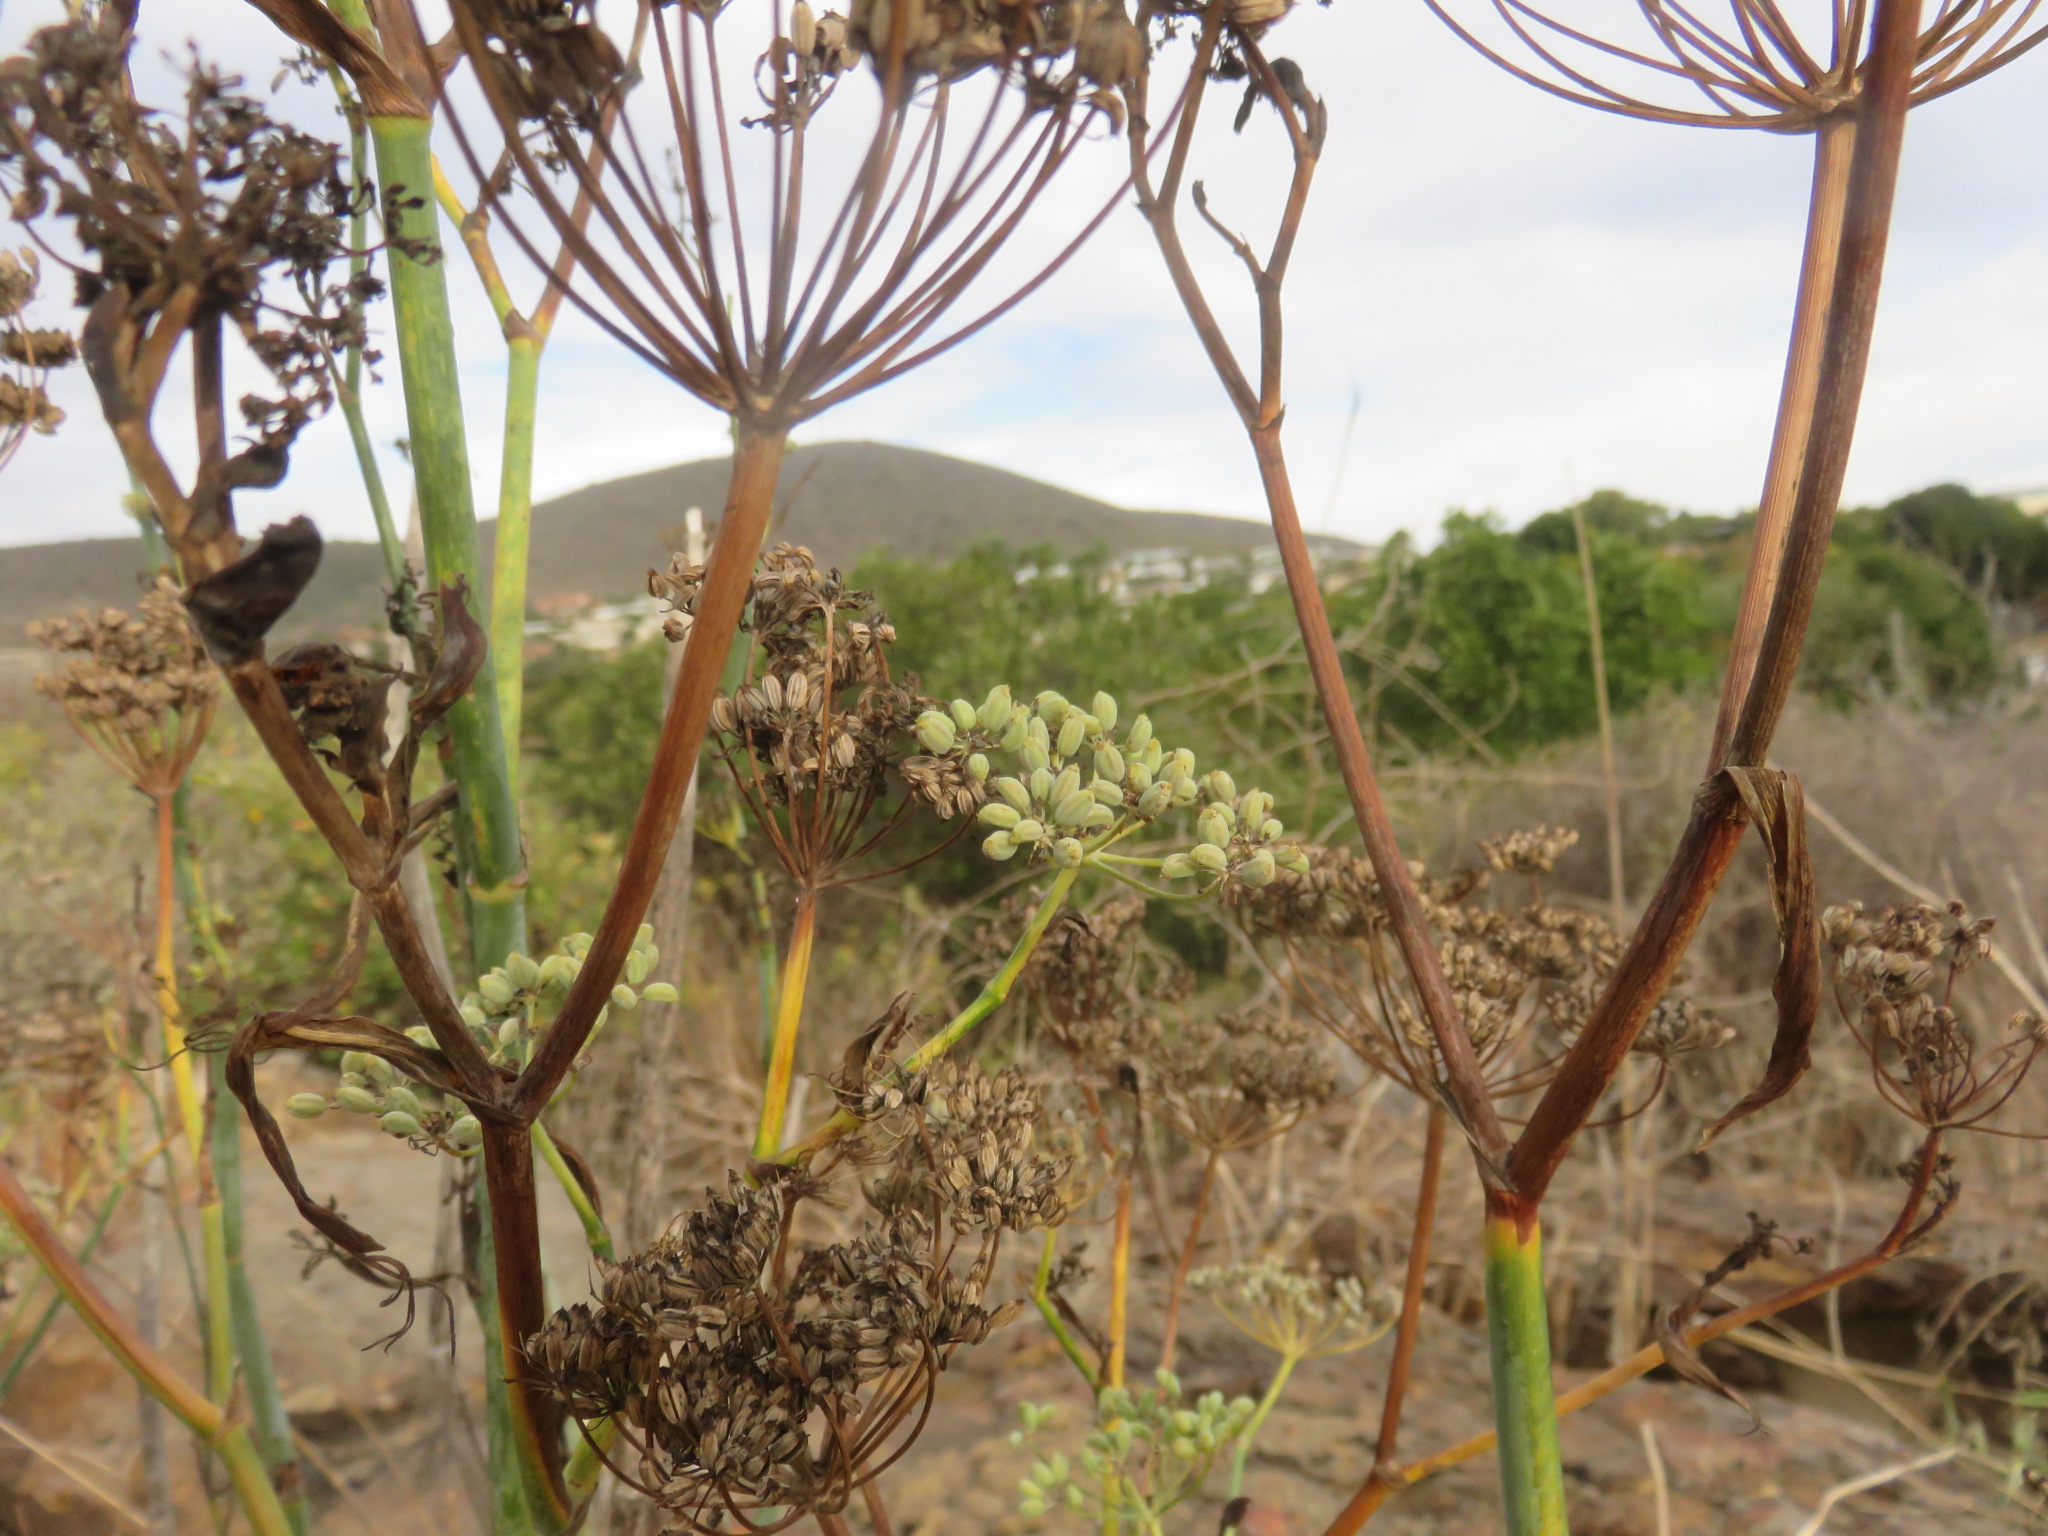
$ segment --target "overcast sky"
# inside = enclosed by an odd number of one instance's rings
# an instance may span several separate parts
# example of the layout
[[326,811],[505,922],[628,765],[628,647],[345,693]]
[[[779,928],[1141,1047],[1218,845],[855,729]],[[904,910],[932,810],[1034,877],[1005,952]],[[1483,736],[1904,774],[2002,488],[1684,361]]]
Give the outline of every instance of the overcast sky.
[[[1555,101],[1502,74],[1451,37],[1415,0],[1342,0],[1296,11],[1269,46],[1298,58],[1331,108],[1331,134],[1289,286],[1289,445],[1306,522],[1364,540],[1433,527],[1446,508],[1495,509],[1514,521],[1604,485],[1702,512],[1751,505],[1761,477],[1795,275],[1811,141],[1640,124]],[[1911,118],[1890,269],[1848,497],[1873,502],[1942,479],[2000,492],[2048,485],[2048,48]],[[1122,210],[1068,269],[1020,310],[935,365],[801,427],[800,441],[869,437],[978,458],[1126,505],[1252,514],[1261,510],[1248,450],[1167,286],[1138,215]],[[581,322],[566,318],[545,361],[536,481],[541,496],[723,450],[726,423]],[[80,377],[58,389],[73,419],[55,439],[33,439],[0,482],[0,544],[123,533],[123,474]],[[245,526],[308,510],[332,537],[368,537],[371,525],[338,416],[303,438],[284,489],[240,498]],[[255,12],[233,0],[144,0],[144,35],[154,56],[198,32],[210,54],[267,84],[282,49]],[[500,344],[472,275],[458,259],[450,268],[464,325],[463,386],[481,507],[494,503]],[[1285,168],[1270,123],[1235,140],[1217,120],[1196,160],[1229,220],[1255,229]],[[0,0],[0,51],[59,10],[56,0]],[[386,444],[404,430],[394,372],[369,402],[373,431]],[[1228,311],[1242,319],[1241,278],[1220,262],[1209,269]],[[309,94],[293,101],[301,120],[332,134],[331,107]]]

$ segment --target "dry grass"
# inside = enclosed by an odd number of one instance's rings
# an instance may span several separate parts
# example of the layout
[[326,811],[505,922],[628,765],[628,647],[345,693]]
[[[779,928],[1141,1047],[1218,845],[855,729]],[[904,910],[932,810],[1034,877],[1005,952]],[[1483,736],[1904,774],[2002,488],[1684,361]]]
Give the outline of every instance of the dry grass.
[[[1757,1510],[1809,1511],[1828,1486],[1916,1451],[1953,1402],[1981,1431],[1957,1463],[1838,1512],[1838,1528],[1883,1531],[1910,1512],[1962,1531],[2005,1529],[2010,1386],[2033,1382],[2048,1284],[2048,1233],[2036,1211],[2044,1154],[2029,1140],[1970,1138],[1958,1150],[1963,1203],[1932,1245],[1827,1306],[1788,1315],[1799,1340],[1767,1334],[1711,1358],[1764,1404],[1776,1447],[1761,1461],[1740,1447],[1741,1415],[1679,1384],[1642,1383],[1567,1429],[1567,1455],[1589,1468],[1579,1494],[1604,1531],[1648,1530],[1649,1478],[1634,1425],[1657,1422],[1681,1529],[1746,1529]],[[1642,1340],[1649,1306],[1670,1303],[1741,1236],[1754,1209],[1812,1245],[1730,1285],[1741,1296],[1855,1251],[1889,1220],[1907,1134],[1873,1102],[1864,1059],[1826,1015],[1815,1070],[1794,1097],[1697,1158],[1697,1130],[1754,1079],[1768,1038],[1776,940],[1761,863],[1750,851],[1723,890],[1693,958],[1691,985],[1741,1031],[1730,1050],[1690,1060],[1653,1117],[1588,1134],[1550,1204],[1554,1329],[1567,1368],[1593,1368]],[[374,1296],[329,1268],[301,1282],[288,1208],[257,1166],[249,1173],[257,1265],[299,1427],[312,1447],[324,1530],[370,1529],[398,1508],[422,1530],[468,1529],[476,1506],[474,1337],[458,1327],[461,1392],[450,1395],[440,1326],[425,1327],[388,1355],[356,1351],[385,1330]],[[2047,982],[2014,903],[2025,892],[2034,924],[2048,923],[2030,851],[2048,845],[2048,793],[2035,770],[2044,725],[2024,699],[1960,717],[1875,707],[1848,718],[1806,708],[1787,723],[1778,759],[1875,854],[1911,877],[2001,918],[1999,936],[2036,979]],[[11,818],[0,850],[0,942],[13,1142],[54,1184],[64,1152],[48,1107],[83,1108],[27,1050],[140,1006],[133,921],[143,829],[139,808],[79,752],[16,741],[11,762],[34,814]],[[687,1003],[643,1010],[604,1039],[560,1120],[617,1205],[648,1126],[631,1122],[640,1029],[660,1029],[661,1201],[674,1210],[744,1157],[759,1097],[759,1012],[749,911],[700,866],[693,949],[678,975]],[[1400,1262],[1422,1126],[1412,1102],[1354,1074],[1338,1100],[1275,1142],[1225,1160],[1202,1262],[1349,1242],[1368,1265]],[[1027,1316],[945,1388],[938,1426],[888,1485],[902,1532],[1026,1529],[1011,1504],[1015,1456],[1002,1441],[1018,1401],[1081,1401],[1043,1330]],[[1487,773],[1438,767],[1395,779],[1396,819],[1419,853],[1441,868],[1476,862],[1472,839],[1543,818],[1583,830],[1552,892],[1558,900],[1603,903],[1606,863],[1597,754],[1573,746]],[[836,1043],[906,990],[933,997],[955,984],[956,943],[988,917],[854,890],[825,907],[814,983],[821,1025],[804,1073],[829,1071]],[[1250,1491],[1312,1533],[1367,1465],[1383,1348],[1306,1368],[1253,1464]],[[1483,1425],[1476,1184],[1452,1156],[1408,1444],[1418,1454]],[[303,1169],[425,1274],[451,1256],[437,1169],[365,1129],[319,1124],[293,1129]],[[0,1411],[35,1436],[132,1484],[133,1395],[64,1324]],[[1702,714],[1673,704],[1623,723],[1628,884],[1645,889],[1685,812]],[[1136,1197],[1132,1368],[1149,1369],[1166,1282],[1200,1160],[1164,1139]],[[2,1450],[21,1532],[120,1528],[55,1467]],[[1254,1391],[1267,1362],[1194,1299],[1180,1366],[1192,1385]],[[229,904],[284,886],[269,830],[217,818],[207,832]],[[1388,1530],[1463,1531],[1453,1507],[1492,1507],[1483,1464],[1423,1488],[1387,1513]],[[1822,900],[1881,904],[1900,895],[1869,863],[1817,828],[1813,845]],[[588,1272],[565,1207],[548,1210],[555,1293],[580,1295]],[[1090,1208],[1068,1232],[1098,1270],[1071,1292],[1084,1316],[1104,1303],[1102,1211]],[[131,1207],[104,1249],[103,1275],[132,1288],[139,1242]],[[175,1351],[193,1357],[191,1312],[174,1280],[163,1326]],[[999,1287],[1028,1286],[1030,1256],[1007,1252]],[[2006,1118],[2048,1127],[2039,1089]],[[812,1074],[797,1116],[815,1121],[823,1089]],[[1990,1011],[2020,1006],[2006,983],[1990,980]]]

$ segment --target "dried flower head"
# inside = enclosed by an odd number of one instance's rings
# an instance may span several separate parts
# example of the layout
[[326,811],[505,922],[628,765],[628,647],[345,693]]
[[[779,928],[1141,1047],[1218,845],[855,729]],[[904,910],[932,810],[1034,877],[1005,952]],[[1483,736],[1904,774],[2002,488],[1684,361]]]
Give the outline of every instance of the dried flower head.
[[[1308,868],[1287,873],[1272,884],[1233,903],[1233,911],[1248,932],[1260,937],[1333,940],[1366,939],[1386,931],[1387,917],[1382,890],[1368,860],[1340,848],[1319,845],[1304,849]],[[1423,865],[1414,862],[1409,867],[1419,880]]]
[[[1782,133],[1810,131],[1830,117],[1853,111],[1868,77],[1868,56],[1873,20],[1870,6],[1790,7],[1777,0],[1710,0],[1706,5],[1647,0],[1602,20],[1616,29],[1605,34],[1550,14],[1525,0],[1492,0],[1466,8],[1452,0],[1425,0],[1432,10],[1477,51],[1519,78],[1565,100],[1647,120],[1714,127],[1747,127]],[[2024,53],[2048,35],[2048,27],[2032,26],[2037,6],[2000,0],[1951,0],[1931,10],[1919,36],[1910,96],[1915,105],[1955,91]],[[1494,44],[1454,17],[1453,11],[1482,14],[1489,9],[1501,25]],[[1799,26],[1818,17],[1818,29]]]
[[883,1209],[911,1208],[942,1212],[957,1232],[1025,1231],[1062,1225],[1067,1215],[1062,1189],[1072,1159],[1035,1150],[1042,1116],[1040,1094],[1017,1067],[990,1074],[972,1064],[943,1057],[904,1086],[905,1106],[893,1116],[867,1122],[860,1139],[891,1148],[887,1175],[868,1189],[869,1202]]
[[1331,1100],[1338,1090],[1334,1073],[1307,1028],[1269,1008],[1219,1014],[1215,1019],[1188,1023],[1172,1035],[1155,1028],[1155,1046],[1147,1055],[1148,1078],[1145,1104],[1193,1143],[1211,1151],[1237,1150],[1258,1145],[1286,1131]]
[[1479,847],[1489,867],[1497,872],[1517,874],[1537,878],[1553,872],[1558,859],[1579,840],[1579,833],[1571,828],[1540,825],[1513,831],[1498,838],[1480,841]]
[[[968,816],[979,802],[978,790],[964,782],[940,781],[917,754],[914,726],[927,701],[890,678],[885,650],[896,632],[870,593],[849,587],[836,569],[821,569],[808,549],[782,543],[761,557],[739,624],[751,641],[745,679],[711,708],[714,745],[746,807],[793,878],[811,890],[844,878],[843,871],[903,830],[920,804],[953,821]],[[666,573],[649,572],[649,590],[668,606],[665,628],[673,640],[687,636],[703,581],[703,568],[678,557]]]
[[277,387],[244,395],[238,403],[250,438],[236,453],[211,444],[189,494],[178,493],[159,457],[149,455],[151,496],[181,554],[186,535],[217,550],[216,565],[238,554],[226,501],[234,489],[279,484],[295,436],[331,402],[331,356],[363,341],[362,304],[379,290],[367,273],[330,285],[327,273],[348,253],[347,220],[359,208],[335,146],[271,119],[263,102],[239,89],[242,82],[196,59],[188,66],[180,112],[158,113],[135,100],[127,63],[134,39],[119,7],[92,8],[29,36],[25,53],[0,62],[0,174],[13,184],[13,215],[24,222],[51,213],[68,221],[85,260],[75,268],[79,304],[90,311],[78,344],[109,419],[146,422],[161,389],[164,359],[188,331],[196,335],[197,381],[206,406],[220,404],[222,328],[235,331]]
[[1992,918],[1972,918],[1960,901],[1942,907],[1918,901],[1885,909],[1871,920],[1858,902],[1832,907],[1822,914],[1821,927],[1834,956],[1833,976],[1838,1007],[1871,1058],[1874,1078],[1883,1096],[1909,1118],[1929,1128],[1960,1129],[1980,1125],[1997,1113],[2018,1089],[2045,1042],[2038,1020],[2030,1013],[2015,1014],[1997,1043],[1980,1042],[1980,1032],[1960,1013],[1956,985],[1972,966],[1989,954]]
[[[1064,910],[1054,921],[1017,980],[1015,997],[1039,1035],[1074,1062],[1100,1073],[1112,1073],[1133,1053],[1143,1007],[1177,1000],[1191,989],[1193,977],[1174,955],[1145,938],[1146,903],[1140,895],[1115,896],[1086,911]],[[1028,918],[1024,900],[994,919],[986,948],[995,954],[1005,951]]]
[[807,1246],[791,1236],[796,1209],[820,1188],[806,1173],[762,1167],[757,1185],[732,1174],[725,1196],[711,1194],[646,1251],[605,1268],[597,1302],[560,1311],[527,1347],[548,1388],[579,1418],[612,1418],[636,1464],[626,1479],[656,1501],[679,1530],[712,1531],[750,1510],[780,1508],[754,1529],[778,1529],[813,1513],[837,1511],[857,1486],[899,1455],[921,1428],[936,1375],[957,1348],[981,1342],[1020,1306],[984,1304],[1002,1233],[1064,1219],[1057,1186],[1065,1168],[1032,1152],[1038,1100],[1022,1077],[943,1062],[915,1080],[893,1123],[864,1131],[886,1171],[866,1192],[876,1214],[841,1242]]
[[133,613],[113,608],[30,624],[29,634],[52,655],[66,658],[61,670],[37,678],[36,689],[56,701],[88,742],[144,792],[156,796],[171,794],[182,780],[205,737],[214,708],[219,678],[191,626],[178,587],[161,577]]
[[[1436,879],[1419,862],[1411,866],[1445,974],[1491,1093],[1500,1098],[1542,1087],[1585,1021],[1621,953],[1622,939],[1599,912],[1545,901],[1539,889],[1518,908],[1489,903],[1487,872],[1469,870]],[[1426,1098],[1439,1095],[1443,1072],[1440,1051],[1407,984],[1405,968],[1392,949],[1382,891],[1367,862],[1340,850],[1318,849],[1304,874],[1290,874],[1232,904],[1240,924],[1255,941],[1277,945],[1286,958],[1274,972],[1299,1007],[1380,1071]],[[1576,836],[1570,830],[1540,827],[1480,844],[1493,869],[1539,880]],[[1672,1051],[1706,1048],[1722,1039],[1721,1028],[1675,1000],[1645,1049]]]
[[19,254],[0,248],[0,470],[9,463],[30,432],[46,435],[54,432],[64,419],[64,412],[51,401],[44,386],[49,371],[74,362],[77,348],[69,332],[30,326],[25,313],[39,286],[40,266],[34,250],[24,246]]
[[1668,1065],[1674,1057],[1720,1048],[1735,1037],[1736,1030],[1712,1013],[1701,1009],[1690,999],[1661,998],[1653,1007],[1632,1048],[1634,1053],[1651,1057]]
[[1332,1278],[1298,1273],[1271,1257],[1246,1264],[1197,1270],[1188,1278],[1191,1286],[1207,1294],[1215,1306],[1240,1331],[1291,1362],[1351,1352],[1371,1344],[1390,1328],[1399,1312],[1399,1295],[1386,1284],[1368,1284],[1355,1274]]

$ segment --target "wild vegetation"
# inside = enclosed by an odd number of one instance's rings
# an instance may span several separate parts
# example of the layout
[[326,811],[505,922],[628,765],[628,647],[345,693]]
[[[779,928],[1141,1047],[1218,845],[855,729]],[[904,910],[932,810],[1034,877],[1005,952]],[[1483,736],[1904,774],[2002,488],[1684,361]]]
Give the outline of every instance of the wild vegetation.
[[[2037,1505],[2040,1265],[2024,1234],[2047,968],[2014,852],[2039,825],[2018,771],[2032,714],[2005,647],[2048,578],[2037,525],[1949,486],[1839,517],[1909,108],[2015,58],[2048,32],[2004,0],[1838,7],[1805,39],[1772,0],[1740,0],[1723,30],[1652,0],[1628,40],[1598,39],[1518,9],[1501,41],[1445,19],[1524,79],[1632,116],[1813,134],[1817,182],[1770,473],[1754,519],[1684,518],[1609,492],[1516,530],[1460,514],[1432,547],[1319,570],[1296,515],[1285,451],[1284,287],[1332,110],[1300,63],[1271,52],[1287,7],[1258,1],[641,8],[612,31],[582,5],[458,0],[437,43],[405,0],[259,0],[346,112],[346,145],[313,137],[197,56],[178,104],[136,99],[132,10],[86,6],[0,65],[0,169],[27,237],[73,269],[77,335],[25,326],[32,260],[5,268],[8,450],[55,426],[40,373],[77,352],[138,495],[154,580],[138,606],[48,625],[49,698],[149,807],[143,825],[35,726],[9,736],[5,769],[30,811],[11,834],[9,1125],[0,1203],[14,1237],[4,1396],[68,1311],[139,1387],[132,1495],[16,1435],[129,1524],[305,1533],[359,1494],[294,1421],[281,1273],[255,1265],[258,1209],[457,1358],[430,1413],[473,1417],[472,1521],[494,1533],[941,1529],[947,1501],[911,1480],[947,1444],[949,1384],[978,1378],[1017,1411],[1014,1521],[1116,1533],[1394,1525],[1458,1465],[1491,1456],[1499,1530],[1554,1536],[1572,1520],[1561,1424],[1657,1369],[1750,1412],[1717,1340],[1822,1360],[2022,1510]],[[1017,309],[1132,199],[1259,467],[1285,587],[1230,582],[1122,607],[1085,560],[1026,578],[1017,552],[836,571],[764,536],[791,430]],[[711,544],[649,575],[665,617],[659,647],[525,665],[535,381],[565,303],[733,424],[732,484]],[[389,648],[269,644],[322,557],[307,518],[243,536],[235,493],[285,481],[296,441],[331,414],[354,435],[387,566]],[[1946,1413],[1903,1408],[1848,1357],[1842,1295],[1959,1226],[1974,1199],[1989,1216],[1908,1374]],[[481,565],[446,274],[466,257],[490,293],[506,346],[506,439],[491,570]],[[1237,88],[1289,191],[1266,237],[1234,233],[1197,171],[1219,88]],[[1310,1500],[1251,1491],[1279,1415],[1317,1381],[1374,1426]],[[362,425],[372,308],[385,302],[409,423],[420,556],[409,556]],[[1415,1454],[1419,1426],[1453,1381],[1418,1366],[1447,1330],[1477,1325],[1493,1428]],[[1830,811],[1829,734],[1931,786],[1871,807],[1903,869]],[[1190,209],[1252,285],[1253,334],[1233,337],[1182,240]],[[333,1197],[337,1119],[433,1176]],[[1708,1255],[1659,1262],[1663,1190],[1696,1179]],[[1711,111],[1588,80],[1576,51],[1699,91]],[[1816,826],[1897,893],[1831,902]],[[1115,196],[1078,208],[1063,175],[1090,155],[1123,167]],[[1820,1184],[1836,1192],[1821,1258],[1784,1231]],[[1831,1347],[1761,1327],[1817,1303]],[[132,1284],[96,1258],[126,1211]],[[380,1234],[419,1224],[439,1233],[425,1265]],[[2013,902],[2022,946],[1999,948],[1985,899]],[[195,1333],[166,1328],[174,1248]],[[228,407],[230,349],[269,380]],[[551,1253],[544,1210],[570,1216],[581,1257]],[[1215,1342],[1227,1327],[1258,1347],[1249,1381]]]

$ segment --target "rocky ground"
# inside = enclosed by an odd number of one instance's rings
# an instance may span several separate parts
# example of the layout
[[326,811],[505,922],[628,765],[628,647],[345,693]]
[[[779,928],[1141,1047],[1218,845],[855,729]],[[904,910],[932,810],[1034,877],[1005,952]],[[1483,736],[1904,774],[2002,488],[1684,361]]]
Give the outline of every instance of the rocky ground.
[[[1914,1396],[1899,1372],[1867,1371],[1849,1385],[1783,1359],[1795,1346],[1765,1337],[1770,1356],[1728,1346],[1717,1364],[1750,1395],[1764,1423],[1757,1431],[1737,1406],[1675,1380],[1641,1380],[1564,1423],[1563,1447],[1577,1536],[1796,1536],[1835,1486],[1923,1454],[1930,1444],[1886,1415],[1934,1423],[1939,1404]],[[457,1327],[455,1364],[435,1310],[391,1347],[365,1347],[395,1324],[375,1293],[329,1265],[307,1273],[295,1219],[273,1182],[251,1168],[251,1244],[313,1490],[317,1533],[443,1536],[480,1529],[473,1332]],[[1081,1440],[1088,1402],[1065,1359],[1029,1314],[948,1371],[922,1442],[884,1481],[897,1536],[1021,1536],[1064,1523],[1018,1515],[1016,1482],[1034,1454]],[[0,1440],[0,1536],[89,1536],[134,1530],[136,1393],[81,1331],[66,1320],[4,1406]],[[1307,1363],[1265,1429],[1246,1484],[1256,1507],[1247,1536],[1318,1536],[1370,1466],[1388,1340],[1359,1353]],[[307,1186],[336,1199],[420,1275],[434,1273],[438,1165],[406,1153],[358,1122],[292,1125]],[[1825,1528],[1861,1536],[1989,1536],[2028,1528],[2034,1517],[2006,1493],[2007,1469],[1967,1451],[1946,1464],[1842,1501]],[[1489,1427],[1484,1341],[1468,1282],[1447,1262],[1417,1361],[1403,1454],[1426,1455]],[[1491,1459],[1482,1456],[1421,1483],[1388,1503],[1370,1528],[1390,1536],[1488,1536],[1501,1528]],[[1194,1302],[1180,1365],[1190,1391],[1260,1392],[1273,1358]],[[1923,1314],[1947,1263],[1938,1252],[1916,1258],[1845,1301],[1845,1335],[1853,1344],[1883,1337],[1886,1317]],[[1710,1208],[1666,1221],[1658,1244],[1674,1283],[1710,1264],[1741,1225],[1734,1189]],[[173,1430],[170,1457],[185,1533],[213,1529],[190,1451]],[[549,1211],[557,1287],[580,1292],[586,1265],[566,1209]],[[171,1350],[191,1361],[195,1343],[173,1247],[165,1316]],[[1013,1448],[1008,1438],[1023,1403],[1062,1405],[1035,1451]],[[101,1271],[110,1290],[132,1307],[136,1251],[129,1241]],[[1203,1536],[1217,1529],[1218,1504],[1181,1509],[1168,1529]],[[1772,1287],[1818,1259],[1784,1254],[1742,1284]],[[1848,1241],[1882,1224],[1878,1199],[1847,1221]],[[1660,1461],[1668,1490],[1668,1524],[1660,1528],[1652,1454]],[[1132,1341],[1133,1364],[1143,1367],[1155,1345],[1140,1333]],[[1817,1313],[1794,1320],[1814,1338],[1826,1336]],[[456,1375],[473,1383],[468,1394],[448,1390]],[[1795,1201],[1790,1224],[1815,1218]],[[1562,1383],[1591,1371],[1560,1369]]]

